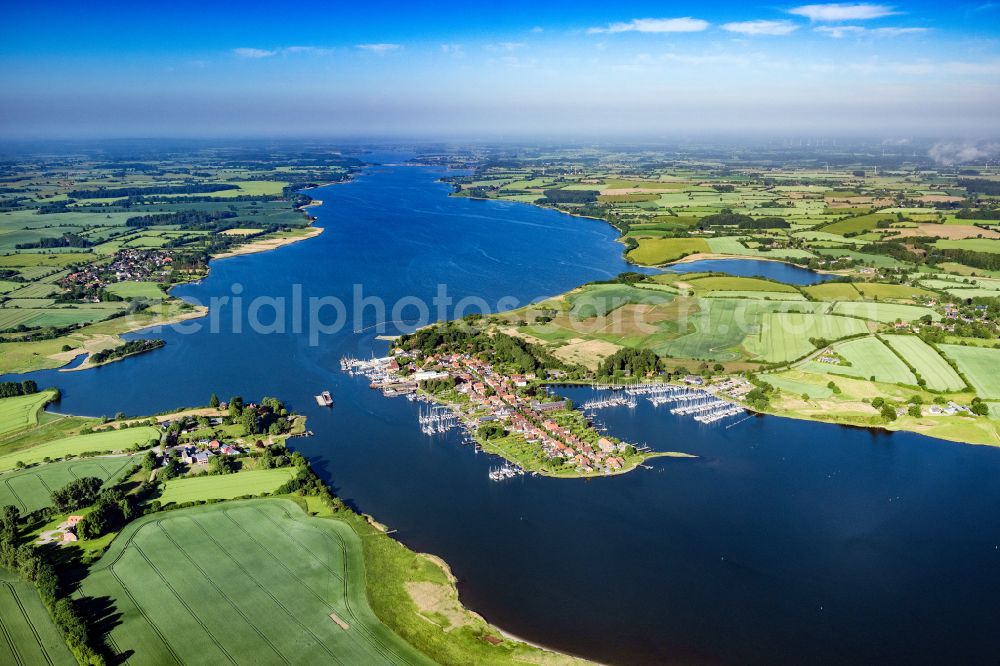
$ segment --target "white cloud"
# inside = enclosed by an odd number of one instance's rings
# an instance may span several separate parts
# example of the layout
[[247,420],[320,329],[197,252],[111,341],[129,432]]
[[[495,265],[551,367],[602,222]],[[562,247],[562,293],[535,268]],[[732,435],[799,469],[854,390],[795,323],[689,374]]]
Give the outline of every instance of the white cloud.
[[543,33],[545,29],[540,26],[534,26],[531,30],[530,32],[535,33]]
[[268,50],[256,48],[242,47],[233,49],[233,53],[239,57],[250,58],[264,58],[273,56],[277,54],[277,51],[273,50]]
[[297,54],[320,55],[329,55],[335,51],[331,48],[327,48],[311,46],[291,46],[280,49],[280,52],[284,54]]
[[754,21],[736,22],[732,22],[721,25],[722,29],[730,32],[748,35],[786,35],[797,30],[799,26],[792,22],[787,20],[752,20]]
[[849,36],[860,36],[864,35],[893,37],[911,34],[919,34],[927,32],[930,29],[919,27],[889,27],[870,29],[861,26],[849,25],[844,26],[818,26],[815,31],[827,34],[832,37],[837,39]]
[[281,55],[326,55],[333,53],[333,49],[311,46],[306,46],[295,45],[291,46],[283,47],[272,49],[246,48],[236,48],[232,50],[234,54],[241,57],[254,59],[265,58]]
[[613,23],[604,28],[596,27],[588,29],[589,34],[630,32],[653,33],[701,32],[707,29],[710,24],[705,20],[689,17],[682,17],[678,18],[650,18],[634,19],[630,21]]
[[869,20],[897,14],[892,6],[877,4],[833,3],[829,4],[815,4],[799,6],[787,11],[791,14],[806,17],[812,21],[823,22],[836,22],[852,20]]
[[374,53],[379,55],[383,55],[387,53],[401,48],[400,44],[386,43],[367,43],[365,44],[360,44],[356,45],[356,48]]
[[457,58],[463,58],[465,55],[464,45],[460,44],[441,44],[441,51],[445,54]]
[[522,42],[498,42],[500,43],[488,44],[484,48],[489,51],[498,51],[511,52],[522,48],[526,46],[526,44]]
[[1000,144],[996,143],[966,141],[959,143],[953,142],[937,143],[929,149],[929,156],[940,164],[948,166],[963,163],[996,158],[1000,153]]

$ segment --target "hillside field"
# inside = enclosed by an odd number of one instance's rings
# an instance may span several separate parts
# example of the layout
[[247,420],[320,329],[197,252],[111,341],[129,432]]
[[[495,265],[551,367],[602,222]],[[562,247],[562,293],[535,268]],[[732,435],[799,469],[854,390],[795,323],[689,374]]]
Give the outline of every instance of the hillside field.
[[151,427],[138,427],[126,429],[66,437],[47,442],[28,448],[0,455],[0,472],[15,469],[17,463],[22,462],[27,465],[41,462],[47,457],[55,459],[70,455],[79,455],[86,452],[112,452],[125,450],[153,439],[159,439],[159,430]]
[[119,479],[131,466],[139,463],[140,458],[137,456],[121,457],[92,458],[45,464],[27,469],[0,475],[0,506],[13,505],[19,508],[23,515],[51,505],[50,496],[53,491],[62,487],[72,481],[85,477],[96,477],[105,481]]
[[110,631],[110,642],[135,665],[177,663],[256,663],[427,664],[432,663],[381,623],[370,608],[365,590],[365,564],[360,537],[344,522],[309,517],[295,504],[286,500],[259,500],[201,506],[147,516],[127,526],[80,585],[80,593],[91,598],[109,598],[120,621]]
[[37,426],[39,413],[47,402],[55,395],[53,391],[41,391],[34,394],[23,396],[18,396],[0,399],[0,436]]
[[940,391],[960,391],[966,388],[965,383],[952,367],[941,356],[935,349],[916,336],[906,335],[885,335],[884,338],[887,343],[912,365],[925,381],[929,389]]
[[235,474],[203,476],[170,480],[166,484],[166,488],[160,498],[161,503],[182,503],[195,500],[230,499],[247,495],[257,495],[273,492],[295,475],[294,468],[279,468],[277,469],[253,470],[245,471]]
[[15,578],[13,574],[0,569],[0,663],[21,666],[73,666],[78,663],[68,648],[59,630],[52,622],[37,592],[32,585]]

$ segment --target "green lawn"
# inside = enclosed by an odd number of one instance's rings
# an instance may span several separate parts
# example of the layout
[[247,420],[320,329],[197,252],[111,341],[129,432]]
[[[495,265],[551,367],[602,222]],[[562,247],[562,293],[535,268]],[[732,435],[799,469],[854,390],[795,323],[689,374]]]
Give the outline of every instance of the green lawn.
[[280,468],[278,469],[254,470],[232,474],[173,479],[167,482],[160,500],[162,504],[214,499],[231,499],[247,495],[258,495],[275,491],[283,484],[294,476],[295,468]]
[[916,336],[912,335],[885,335],[884,338],[889,345],[912,365],[926,382],[927,388],[940,391],[960,391],[966,388],[965,383],[952,367],[941,356],[935,349]]
[[41,391],[34,394],[0,399],[0,436],[32,427],[38,424],[38,417],[45,404],[54,397],[55,393],[51,391]]
[[11,505],[17,506],[24,513],[32,512],[51,505],[50,496],[52,491],[62,487],[74,480],[85,477],[95,477],[105,480],[118,480],[123,473],[140,460],[139,456],[121,457],[90,458],[45,464],[27,469],[0,475],[0,506]]
[[25,665],[74,666],[77,662],[68,648],[59,630],[52,622],[37,592],[31,584],[22,581],[13,574],[0,569],[0,663],[20,666]]
[[[28,465],[41,462],[47,457],[55,459],[70,455],[78,455],[87,452],[121,451],[153,439],[159,439],[160,432],[154,427],[138,427],[84,435],[77,435],[58,439],[27,448],[0,455],[0,472],[13,469],[19,461]],[[4,451],[6,447],[0,447],[0,452]]]
[[941,344],[937,347],[949,358],[955,361],[960,371],[975,390],[979,397],[985,399],[1000,399],[1000,350],[987,348],[945,344]]
[[[176,663],[255,663],[428,664],[432,663],[381,623],[370,608],[366,592],[366,570],[361,539],[349,525],[339,521],[307,517],[295,503],[285,500],[261,500],[201,506],[144,517],[126,527],[80,585],[80,593],[92,598],[110,598],[118,618],[108,642],[133,665]],[[347,625],[346,629],[331,617],[331,613]]]

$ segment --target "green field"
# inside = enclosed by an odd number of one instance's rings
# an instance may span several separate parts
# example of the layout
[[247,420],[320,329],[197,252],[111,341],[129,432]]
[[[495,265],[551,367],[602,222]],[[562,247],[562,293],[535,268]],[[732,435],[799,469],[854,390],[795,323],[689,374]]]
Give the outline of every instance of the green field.
[[69,265],[83,262],[86,263],[94,260],[96,256],[91,253],[73,253],[67,252],[50,254],[32,253],[23,253],[0,256],[0,268],[19,267],[52,267],[61,268]]
[[834,340],[867,332],[867,327],[864,322],[856,319],[825,314],[786,312],[776,312],[765,315],[760,325],[759,334],[747,336],[745,346],[747,351],[753,356],[767,362],[788,362],[804,356],[815,348],[809,338],[820,338],[828,340]]
[[895,216],[883,214],[868,214],[844,219],[822,228],[822,231],[829,234],[836,234],[855,233],[864,231],[874,229],[879,221],[892,220]]
[[0,569],[0,663],[21,666],[47,665],[52,666],[74,666],[77,662],[68,648],[59,630],[52,622],[37,592],[31,584],[19,580],[12,574]]
[[769,280],[759,278],[718,276],[708,276],[687,281],[698,291],[738,291],[798,293],[797,289],[789,285]]
[[176,479],[168,481],[162,495],[159,499],[163,504],[172,503],[182,503],[197,500],[220,499],[229,499],[249,495],[253,496],[273,492],[295,475],[295,468],[279,468],[273,469],[244,471],[236,474],[218,475]]
[[[431,662],[382,624],[370,609],[365,586],[366,569],[361,540],[350,526],[339,521],[307,517],[297,505],[287,500],[258,500],[202,506],[147,516],[126,527],[80,585],[80,593],[92,598],[109,598],[119,619],[107,641],[120,653],[129,654],[129,664],[256,663],[427,664]],[[330,616],[334,615],[349,628],[344,628]]]
[[861,292],[864,297],[870,299],[883,299],[910,300],[918,297],[933,298],[935,294],[927,290],[906,285],[885,284],[875,283],[855,283],[855,287]]
[[942,344],[937,346],[945,356],[954,361],[960,371],[968,381],[981,399],[1000,399],[1000,350],[995,349],[947,344]]
[[51,391],[41,391],[34,394],[0,399],[0,436],[5,435],[37,425],[39,413],[47,402],[52,399],[55,394]]
[[833,391],[828,386],[821,384],[815,384],[802,381],[781,375],[768,374],[763,376],[764,381],[791,395],[800,396],[804,394],[814,399],[824,399],[833,396]]
[[603,316],[626,304],[635,303],[654,304],[668,302],[673,299],[673,294],[649,289],[643,289],[621,284],[599,284],[585,286],[582,291],[569,297],[571,316],[576,319],[582,319],[597,316]]
[[679,259],[684,256],[692,254],[710,252],[709,247],[705,240],[696,238],[667,238],[663,239],[638,239],[638,247],[628,252],[628,258],[636,263],[646,265],[657,265],[667,263]]
[[0,475],[0,505],[15,505],[24,513],[32,512],[50,505],[50,493],[74,480],[85,477],[95,477],[105,480],[118,480],[122,474],[139,461],[139,456],[122,456],[118,457],[91,458],[45,464],[27,469]]
[[126,299],[133,299],[142,298],[160,300],[168,297],[165,293],[156,282],[135,282],[129,281],[127,282],[121,282],[109,285],[106,290],[116,295]]
[[957,391],[966,389],[965,383],[952,367],[940,355],[935,349],[916,336],[908,335],[884,335],[885,341],[915,369],[925,381],[929,389],[940,391]]
[[898,383],[916,386],[916,378],[903,361],[890,349],[875,337],[867,337],[836,344],[832,349],[850,363],[850,367],[819,363],[815,363],[815,367],[820,367],[830,373],[839,374],[867,379],[874,377],[874,381],[889,383]]
[[935,247],[942,249],[958,249],[989,253],[1000,253],[1000,240],[983,239],[975,238],[969,238],[956,240],[950,239],[941,239],[935,242]]
[[920,306],[866,301],[862,302],[839,302],[834,305],[833,312],[837,314],[864,318],[879,322],[890,323],[894,322],[898,319],[907,322],[916,320],[925,315],[931,315],[932,319],[936,321],[940,319],[940,315],[930,308]]
[[803,288],[804,292],[814,299],[823,301],[846,300],[859,300],[863,298],[852,283],[840,283],[834,282],[808,286]]
[[[17,462],[22,462],[27,465],[41,462],[47,457],[55,459],[70,455],[78,455],[87,452],[121,451],[139,444],[143,444],[152,439],[159,440],[160,432],[154,427],[136,427],[127,429],[66,437],[43,443],[29,448],[0,455],[0,472],[15,469]],[[0,452],[5,452],[4,448],[0,446]]]

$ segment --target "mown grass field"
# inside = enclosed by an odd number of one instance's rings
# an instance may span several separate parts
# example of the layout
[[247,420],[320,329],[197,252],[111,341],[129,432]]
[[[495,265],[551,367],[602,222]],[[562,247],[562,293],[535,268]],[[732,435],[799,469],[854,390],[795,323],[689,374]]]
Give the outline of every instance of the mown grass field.
[[37,592],[33,586],[18,579],[12,574],[0,569],[0,663],[21,666],[47,665],[52,666],[74,666],[78,663],[68,648],[59,630],[52,622]]
[[987,348],[946,344],[942,344],[937,346],[945,356],[953,360],[980,398],[987,399],[1000,399],[1000,350]]
[[14,432],[32,427],[38,424],[39,418],[39,413],[47,402],[56,394],[52,391],[41,391],[34,394],[0,399],[0,436],[4,436]]
[[[34,446],[0,455],[0,472],[15,469],[18,462],[22,462],[26,465],[42,462],[46,457],[55,459],[70,455],[78,455],[87,452],[121,451],[153,439],[158,440],[160,433],[156,428],[144,426],[119,430],[60,438]],[[4,452],[6,447],[0,447],[0,452]]]
[[163,504],[172,503],[182,503],[197,500],[220,499],[231,499],[247,495],[257,495],[273,492],[295,475],[294,468],[273,469],[244,471],[234,474],[181,478],[168,481],[162,495],[159,499]]
[[903,361],[890,349],[878,339],[874,337],[859,338],[834,345],[832,349],[852,365],[841,366],[817,363],[813,367],[822,368],[833,374],[840,374],[887,383],[916,384],[916,378]]
[[935,247],[942,249],[960,249],[978,252],[993,253],[1000,253],[1000,241],[996,240],[984,239],[970,238],[956,240],[946,239],[942,239],[935,242]]
[[129,664],[255,663],[432,664],[379,621],[369,606],[365,582],[366,570],[361,538],[344,522],[307,517],[298,505],[286,500],[258,500],[201,506],[143,517],[125,528],[80,586],[80,593],[93,598],[111,598],[118,619],[109,641],[119,653],[129,654]]
[[874,299],[883,299],[910,300],[919,297],[933,298],[935,294],[927,290],[906,285],[901,285],[859,282],[854,285],[865,298]]
[[823,399],[831,397],[833,393],[832,389],[825,385],[815,383],[811,383],[783,375],[775,375],[769,374],[763,376],[764,381],[789,394],[795,396],[807,395],[811,399]]
[[765,314],[761,322],[759,333],[747,337],[745,347],[751,355],[767,362],[788,362],[804,356],[816,348],[809,339],[814,338],[834,340],[867,332],[867,327],[863,321],[857,319],[826,314],[791,312],[774,312]]
[[846,300],[859,300],[863,298],[853,284],[849,283],[841,283],[833,282],[803,287],[803,291],[813,299],[825,301]]
[[107,291],[126,299],[130,299],[143,298],[157,300],[167,298],[166,294],[156,282],[148,282],[128,281],[112,284],[107,287]]
[[914,368],[926,382],[927,387],[932,390],[943,391],[960,391],[966,388],[965,383],[948,362],[932,347],[915,335],[884,335],[885,341]]
[[628,258],[635,263],[646,265],[657,265],[667,263],[688,255],[709,252],[709,246],[705,240],[696,238],[662,238],[658,239],[638,239],[638,247],[628,252]]
[[28,469],[0,475],[0,506],[9,505],[17,506],[24,513],[32,512],[51,505],[50,497],[51,492],[64,486],[72,481],[85,477],[96,477],[105,481],[119,479],[132,465],[137,464],[140,458],[136,456],[122,456],[120,457],[92,458],[45,464]]
[[925,315],[930,315],[935,321],[940,319],[940,315],[930,308],[912,305],[875,302],[864,301],[866,302],[839,302],[834,305],[833,313],[838,314],[863,318],[886,323],[892,323],[898,319],[907,322],[914,321]]

